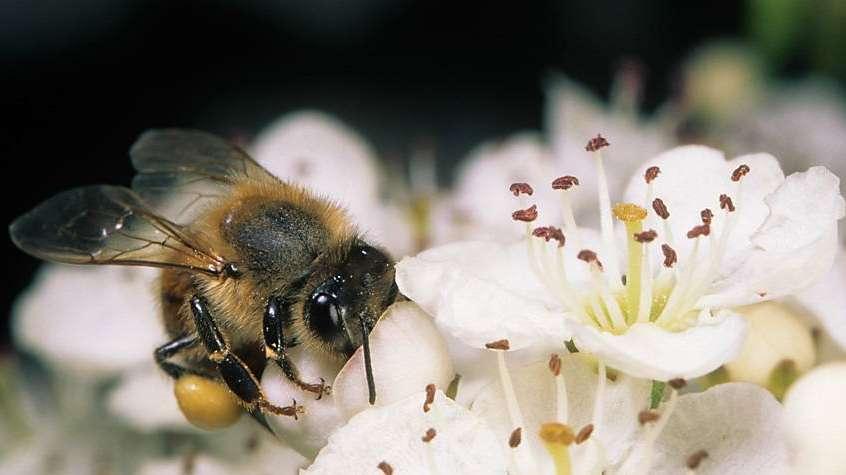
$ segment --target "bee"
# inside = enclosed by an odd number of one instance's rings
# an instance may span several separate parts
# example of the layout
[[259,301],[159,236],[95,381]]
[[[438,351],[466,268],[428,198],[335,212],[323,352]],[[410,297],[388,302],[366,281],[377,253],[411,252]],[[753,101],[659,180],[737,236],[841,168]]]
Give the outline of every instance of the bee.
[[131,148],[130,156],[137,173],[130,188],[106,185],[80,187],[57,194],[14,221],[9,228],[12,241],[23,251],[43,260],[73,264],[147,266],[161,268],[159,287],[162,321],[171,340],[153,351],[157,365],[177,382],[189,380],[207,388],[210,381],[224,384],[242,407],[266,427],[266,412],[296,417],[302,406],[276,406],[266,399],[258,379],[268,362],[276,363],[297,387],[320,397],[331,392],[323,378],[305,381],[287,351],[296,345],[346,361],[362,345],[370,404],[376,399],[368,337],[383,312],[398,298],[393,262],[386,251],[366,241],[339,206],[299,186],[274,177],[239,148],[209,133],[189,130],[167,129],[146,131]]

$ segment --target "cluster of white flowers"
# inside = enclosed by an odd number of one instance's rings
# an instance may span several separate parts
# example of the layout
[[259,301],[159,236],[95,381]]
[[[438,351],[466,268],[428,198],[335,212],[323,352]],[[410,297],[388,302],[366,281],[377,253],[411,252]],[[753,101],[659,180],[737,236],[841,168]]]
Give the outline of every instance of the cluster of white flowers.
[[[332,393],[318,399],[303,392],[273,364],[262,375],[262,386],[270,401],[285,406],[294,398],[305,408],[299,418],[268,417],[276,438],[247,418],[228,430],[208,434],[186,424],[175,401],[171,381],[154,366],[151,350],[166,340],[155,300],[155,272],[136,269],[45,267],[14,308],[14,337],[19,350],[37,356],[48,383],[0,386],[0,412],[5,423],[0,429],[0,473],[295,473],[509,473],[513,474],[846,473],[846,413],[838,403],[846,390],[846,254],[838,237],[838,223],[845,215],[840,179],[827,168],[814,165],[786,176],[776,156],[758,152],[727,160],[720,151],[704,146],[678,146],[672,110],[644,119],[636,111],[637,82],[624,74],[614,104],[607,106],[564,78],[548,82],[547,134],[525,133],[475,149],[459,169],[454,189],[429,198],[424,240],[415,239],[409,217],[397,203],[384,203],[381,172],[371,146],[337,120],[313,111],[285,116],[258,136],[250,152],[276,176],[296,180],[344,205],[366,233],[398,256],[397,285],[408,300],[392,305],[369,336],[378,401],[368,405],[361,349],[343,364],[295,348],[291,355],[302,373],[331,379]],[[17,370],[3,366],[0,382],[13,380]],[[743,146],[738,137],[726,138],[733,151]],[[832,155],[846,150],[826,143]],[[435,247],[415,250],[422,240]]]

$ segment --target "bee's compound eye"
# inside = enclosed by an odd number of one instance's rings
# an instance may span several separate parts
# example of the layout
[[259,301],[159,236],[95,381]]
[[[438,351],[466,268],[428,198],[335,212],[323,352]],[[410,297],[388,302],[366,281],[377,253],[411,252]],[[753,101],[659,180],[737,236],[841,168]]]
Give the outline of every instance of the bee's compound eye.
[[243,411],[230,391],[221,382],[199,376],[189,374],[180,377],[175,383],[174,392],[179,406],[183,414],[190,423],[200,428],[207,430],[221,429],[232,425],[240,418]]
[[312,298],[309,310],[309,322],[319,333],[328,335],[338,331],[342,328],[339,305],[337,300],[333,295],[322,292],[315,294]]

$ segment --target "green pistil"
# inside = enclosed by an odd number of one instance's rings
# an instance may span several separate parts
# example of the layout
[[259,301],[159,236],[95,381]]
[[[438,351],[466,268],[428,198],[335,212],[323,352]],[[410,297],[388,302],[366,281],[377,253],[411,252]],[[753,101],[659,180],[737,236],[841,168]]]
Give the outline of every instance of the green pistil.
[[625,224],[628,237],[628,261],[625,286],[626,292],[625,305],[624,309],[626,316],[626,322],[630,325],[634,323],[637,318],[639,307],[641,284],[642,263],[644,244],[640,243],[635,240],[634,235],[643,231],[642,221],[627,221]]

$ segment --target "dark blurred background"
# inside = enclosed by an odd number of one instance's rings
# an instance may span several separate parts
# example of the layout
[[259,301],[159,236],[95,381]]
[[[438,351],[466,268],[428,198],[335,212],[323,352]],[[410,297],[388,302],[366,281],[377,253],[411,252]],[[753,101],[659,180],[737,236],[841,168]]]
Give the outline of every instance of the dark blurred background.
[[[4,126],[0,131],[5,169],[4,224],[65,187],[97,183],[129,184],[132,173],[126,151],[138,134],[149,127],[194,126],[232,137],[248,137],[283,112],[309,107],[337,115],[373,142],[383,160],[403,159],[421,139],[435,140],[439,164],[453,163],[478,142],[522,129],[542,128],[542,79],[550,72],[563,72],[604,97],[621,62],[634,57],[643,63],[646,73],[645,104],[648,110],[674,93],[679,64],[691,49],[708,40],[754,35],[757,27],[748,14],[766,2],[701,2],[602,0],[564,2],[444,3],[404,0],[256,0],[195,2],[112,0],[0,1],[0,45]],[[30,280],[39,262],[18,251],[4,238],[7,267],[0,332],[0,347],[8,344],[8,316],[12,300]],[[815,66],[798,55],[782,54],[778,68],[787,75]]]

